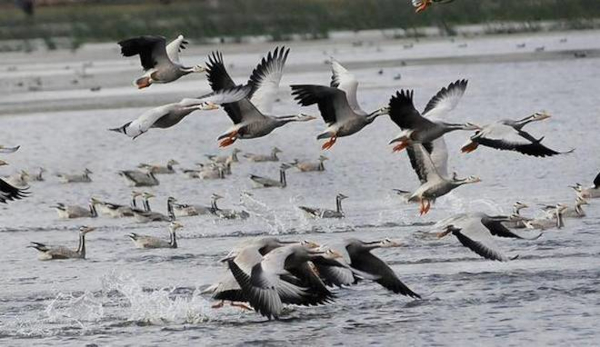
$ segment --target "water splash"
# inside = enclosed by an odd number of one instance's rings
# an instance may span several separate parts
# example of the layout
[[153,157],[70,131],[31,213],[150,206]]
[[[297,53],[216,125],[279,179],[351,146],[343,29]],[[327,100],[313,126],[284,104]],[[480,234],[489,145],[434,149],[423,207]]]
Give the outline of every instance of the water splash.
[[265,203],[255,198],[252,194],[246,192],[240,195],[240,201],[242,205],[246,210],[258,219],[264,222],[268,226],[270,230],[269,234],[281,234],[285,232],[288,228],[282,219]]

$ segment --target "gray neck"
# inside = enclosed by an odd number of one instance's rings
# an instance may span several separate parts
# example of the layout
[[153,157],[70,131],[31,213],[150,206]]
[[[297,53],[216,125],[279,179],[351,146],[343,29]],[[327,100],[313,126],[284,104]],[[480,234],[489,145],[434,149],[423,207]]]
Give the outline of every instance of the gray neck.
[[91,217],[94,218],[98,216],[97,214],[97,210],[96,209],[95,204],[91,203],[89,204],[89,208],[91,215]]
[[175,220],[175,216],[172,202],[171,200],[167,200],[167,209],[168,215],[171,220]]
[[79,244],[76,252],[80,255],[81,258],[85,258],[86,254],[85,241],[85,233],[81,233],[80,231],[79,240]]
[[562,212],[558,211],[560,210],[558,208],[556,212],[557,220],[557,228],[560,229],[564,227],[564,222]]
[[178,247],[177,244],[176,232],[174,230],[170,230],[170,240],[169,245],[170,243],[171,248],[176,248]]
[[373,122],[376,118],[382,115],[383,114],[379,111],[381,110],[377,110],[369,114],[365,117],[367,123],[369,124]]
[[149,203],[149,200],[146,198],[145,197],[143,201],[144,209],[146,212],[150,212],[151,210]]
[[338,197],[336,197],[336,209],[338,213],[343,213],[342,204],[342,199]]
[[219,209],[217,205],[217,199],[213,198],[211,202],[211,208],[216,211],[220,210]]
[[280,172],[280,182],[283,188],[287,186],[285,170],[281,169]]

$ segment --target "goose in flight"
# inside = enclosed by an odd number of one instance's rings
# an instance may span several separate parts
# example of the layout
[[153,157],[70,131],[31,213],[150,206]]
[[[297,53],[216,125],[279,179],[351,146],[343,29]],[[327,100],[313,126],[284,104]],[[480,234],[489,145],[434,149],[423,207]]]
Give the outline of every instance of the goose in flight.
[[286,170],[290,168],[290,165],[284,163],[280,167],[280,180],[275,180],[271,178],[253,175],[250,175],[250,179],[259,187],[264,188],[276,187],[281,188],[285,188],[287,185],[286,174]]
[[458,80],[441,89],[428,103],[425,108],[422,115],[415,108],[413,102],[413,91],[401,90],[391,97],[389,104],[389,115],[391,120],[403,130],[399,135],[390,141],[390,144],[400,142],[393,148],[394,152],[400,151],[414,143],[427,144],[432,142],[441,137],[447,133],[458,130],[476,130],[481,129],[477,125],[470,123],[458,124],[445,122],[440,119],[456,107],[466,90],[468,81],[464,80]]
[[183,227],[183,225],[177,222],[173,221],[169,224],[169,232],[170,236],[169,241],[164,240],[156,237],[144,235],[140,235],[135,233],[131,233],[127,235],[131,240],[134,244],[136,248],[143,249],[171,248],[178,248],[176,232],[179,229]]
[[570,186],[577,192],[577,195],[585,199],[589,199],[600,198],[600,172],[595,178],[592,186],[587,188],[583,187],[580,183],[578,183],[574,186]]
[[195,99],[187,98],[176,103],[172,103],[157,107],[144,112],[136,119],[117,128],[112,128],[107,130],[124,134],[134,139],[154,128],[166,129],[174,126],[180,122],[191,113],[198,110],[211,110],[218,109],[218,105],[237,101],[245,97],[251,90],[251,86],[238,86],[227,89],[219,90]]
[[15,187],[11,185],[2,179],[0,177],[0,203],[7,203],[7,201],[12,201],[21,199],[26,197],[30,194],[27,192],[27,188],[21,188]]
[[484,213],[477,212],[475,213],[462,213],[445,219],[437,223],[433,226],[432,230],[443,230],[436,234],[438,238],[442,238],[450,234],[455,235],[461,244],[482,257],[490,260],[505,261],[514,259],[517,257],[509,257],[502,253],[496,245],[492,236],[506,238],[532,240],[539,238],[541,233],[529,238],[520,235],[508,229],[504,224],[510,220],[510,216],[490,216]]
[[194,205],[182,204],[177,202],[177,200],[173,197],[169,197],[167,201],[167,207],[169,215],[172,215],[176,217],[182,217],[203,215],[212,214],[213,210],[210,206]]
[[243,271],[233,258],[227,259],[229,269],[240,286],[243,296],[257,312],[269,319],[279,319],[284,304],[309,305],[321,305],[332,301],[335,297],[327,288],[311,264],[322,264],[334,266],[341,266],[339,263],[329,258],[325,252],[312,250],[302,245],[295,244],[276,248],[265,255],[259,263],[253,266],[249,272]]
[[8,154],[16,152],[20,147],[20,146],[9,147],[1,145],[0,146],[0,154]]
[[229,209],[222,209],[218,207],[217,202],[218,200],[224,197],[217,194],[212,194],[211,199],[211,207],[210,212],[216,216],[223,219],[246,219],[250,217],[249,213],[243,210],[237,211]]
[[155,186],[161,184],[152,172],[144,172],[136,170],[125,170],[119,172],[119,175],[125,178],[128,182],[130,186],[137,187],[142,187]]
[[329,160],[329,159],[321,154],[316,162],[310,161],[300,161],[297,159],[290,163],[290,165],[295,167],[301,172],[320,172],[325,171],[324,161]]
[[317,85],[291,85],[292,94],[297,102],[302,106],[317,105],[321,115],[328,127],[325,131],[317,136],[317,139],[330,139],[322,145],[322,149],[330,149],[336,142],[338,137],[350,136],[358,132],[371,123],[378,117],[388,113],[388,108],[384,107],[370,113],[365,112],[358,104],[356,96],[358,82],[355,77],[338,62],[331,59],[332,77],[330,87]]
[[395,293],[415,298],[420,298],[420,295],[414,292],[403,283],[389,266],[382,260],[370,252],[379,248],[386,248],[401,247],[399,243],[387,239],[371,242],[366,242],[356,239],[349,239],[344,241],[345,249],[349,256],[351,268],[356,269],[373,277],[371,279],[385,288]]
[[93,173],[93,172],[86,168],[85,168],[83,174],[70,174],[60,173],[56,174],[56,175],[62,183],[89,183],[93,181],[89,175]]
[[179,53],[181,49],[185,49],[187,43],[181,34],[180,36],[167,46],[165,37],[159,36],[142,36],[124,40],[117,43],[121,46],[121,54],[126,57],[139,55],[145,74],[133,82],[140,89],[146,88],[155,83],[169,83],[191,73],[198,73],[206,71],[202,66],[186,67],[179,62]]
[[49,260],[72,259],[85,259],[86,255],[86,251],[85,238],[86,234],[90,232],[95,230],[95,228],[86,226],[79,227],[79,243],[77,249],[73,250],[63,246],[51,246],[36,242],[31,242],[30,248],[34,248],[40,252],[38,259],[41,260]]
[[499,150],[514,151],[530,156],[543,157],[572,153],[574,149],[564,152],[559,152],[551,149],[541,144],[544,137],[537,139],[527,132],[523,130],[524,126],[530,123],[547,119],[552,116],[544,112],[539,112],[519,120],[512,120],[506,119],[497,121],[487,125],[476,131],[470,138],[470,140],[460,149],[464,153],[470,153],[477,149],[479,145],[485,146]]
[[267,155],[260,154],[246,153],[242,156],[250,161],[255,162],[275,162],[279,161],[277,154],[282,152],[279,148],[275,147],[272,148],[271,154]]
[[50,206],[57,211],[59,218],[64,219],[89,218],[94,218],[98,216],[94,201],[92,199],[89,204],[88,208],[75,205],[66,205],[63,203],[58,203],[54,206]]
[[443,164],[436,166],[431,156],[422,144],[413,144],[411,147],[414,153],[411,162],[415,171],[421,182],[421,186],[415,190],[412,194],[404,191],[398,191],[405,194],[409,202],[420,202],[420,214],[423,215],[429,212],[432,203],[438,198],[446,194],[462,185],[481,182],[481,179],[475,176],[470,176],[464,179],[459,179],[455,172],[450,178],[447,174],[445,161],[442,161]]
[[342,200],[349,198],[341,193],[336,196],[336,208],[335,210],[320,208],[315,208],[303,206],[297,207],[304,212],[307,216],[314,218],[344,218],[345,214],[342,208]]
[[415,12],[418,13],[424,11],[430,6],[434,3],[444,4],[449,3],[455,1],[453,0],[411,0],[412,2],[413,7],[415,7]]
[[[280,81],[283,74],[283,70],[289,51],[284,47],[277,47],[274,51],[267,54],[253,71],[248,84],[252,86],[252,90],[247,97],[239,101],[222,105],[225,111],[235,125],[218,137],[219,147],[225,147],[231,145],[238,139],[248,139],[266,136],[274,130],[291,122],[308,121],[316,118],[315,117],[302,114],[283,116],[271,116],[272,106],[277,97]],[[227,72],[220,52],[213,52],[210,56],[207,65],[209,84],[214,91],[228,88],[232,88],[236,85]]]

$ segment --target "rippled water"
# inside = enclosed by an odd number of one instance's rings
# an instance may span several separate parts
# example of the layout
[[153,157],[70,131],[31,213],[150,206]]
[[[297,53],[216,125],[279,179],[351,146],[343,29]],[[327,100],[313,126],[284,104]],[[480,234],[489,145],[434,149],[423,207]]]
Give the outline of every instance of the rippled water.
[[[599,58],[576,59],[568,57],[543,61],[438,64],[383,68],[363,66],[354,71],[361,81],[359,99],[365,110],[379,108],[397,88],[414,88],[416,103],[420,109],[439,88],[459,78],[469,78],[469,89],[450,119],[485,123],[501,117],[519,118],[544,108],[555,117],[529,128],[536,136],[545,135],[548,146],[562,150],[577,148],[572,155],[546,159],[535,159],[483,148],[468,156],[458,153],[468,134],[454,133],[447,137],[451,154],[450,167],[461,175],[479,175],[484,182],[462,188],[439,200],[427,217],[419,217],[416,206],[404,204],[390,189],[417,187],[417,181],[404,155],[392,154],[387,143],[398,130],[384,117],[352,138],[341,138],[328,156],[326,173],[300,173],[290,169],[287,189],[252,189],[249,173],[277,177],[277,163],[252,164],[244,160],[233,167],[233,175],[225,180],[210,181],[190,180],[181,175],[159,176],[160,186],[149,189],[158,196],[152,208],[164,212],[167,195],[189,203],[207,203],[212,192],[225,196],[222,206],[247,209],[252,215],[247,221],[222,221],[209,217],[184,218],[178,250],[135,250],[125,235],[132,231],[166,237],[166,224],[138,224],[131,220],[96,219],[61,221],[49,206],[57,202],[85,205],[91,195],[126,204],[131,190],[115,171],[134,167],[140,162],[165,162],[172,157],[188,168],[208,153],[220,153],[215,137],[230,125],[221,111],[194,114],[172,130],[154,130],[134,141],[106,130],[132,119],[146,108],[111,108],[110,99],[141,93],[123,85],[105,89],[97,96],[105,106],[99,110],[87,109],[0,117],[0,132],[4,145],[22,144],[22,150],[4,158],[12,164],[1,172],[7,175],[23,168],[47,167],[47,181],[31,184],[31,198],[0,207],[1,262],[0,345],[152,345],[181,344],[212,345],[516,345],[594,345],[600,339],[597,324],[600,314],[600,245],[596,236],[600,225],[600,210],[597,201],[588,206],[585,220],[567,220],[564,230],[549,231],[536,241],[498,240],[504,252],[520,257],[508,263],[484,261],[452,240],[432,241],[420,236],[419,231],[427,230],[427,224],[462,211],[508,212],[516,199],[532,205],[574,200],[568,185],[578,181],[589,184],[599,169],[597,150]],[[288,239],[309,239],[326,244],[349,236],[369,240],[391,237],[402,242],[406,247],[376,251],[423,300],[416,301],[390,293],[370,282],[337,291],[335,304],[310,308],[292,308],[281,321],[267,322],[259,315],[229,307],[214,311],[209,298],[199,292],[218,278],[223,270],[218,260],[246,237],[269,234]],[[238,142],[237,147],[248,152],[268,152],[274,144],[283,150],[282,160],[318,158],[320,146],[313,138],[324,126],[321,121],[286,126],[267,138]],[[528,38],[493,38],[470,41],[463,54],[456,43],[418,43],[409,54],[453,56],[511,51],[522,39],[559,50],[561,34]],[[31,241],[77,246],[77,226],[85,223],[99,228],[88,236],[88,260],[39,262],[35,251],[24,247]],[[308,64],[334,53],[341,62],[382,60],[375,46],[356,47],[337,45],[334,52],[321,42],[291,52],[290,66]],[[333,206],[338,191],[350,196],[344,206],[348,217],[340,221],[314,221],[305,219],[295,205]],[[326,66],[317,65],[318,72],[298,68],[286,75],[283,83],[329,83]],[[57,172],[79,171],[86,167],[92,170],[94,183],[62,185],[52,175]],[[12,98],[27,103],[46,102],[50,94],[22,93],[3,95],[2,103],[9,104]],[[299,112],[284,86],[276,111],[284,115]],[[250,71],[258,56],[231,52],[236,69]],[[596,35],[570,33],[568,44],[594,48]],[[388,59],[402,59],[402,45],[380,46]],[[202,77],[189,77],[183,85],[206,91],[206,83]],[[181,86],[153,86],[147,97],[159,96],[161,87],[175,95]],[[76,98],[82,91],[62,90],[62,99]],[[137,72],[129,69],[122,78],[129,82]],[[253,196],[239,199],[244,190]],[[402,80],[392,79],[401,72]]]

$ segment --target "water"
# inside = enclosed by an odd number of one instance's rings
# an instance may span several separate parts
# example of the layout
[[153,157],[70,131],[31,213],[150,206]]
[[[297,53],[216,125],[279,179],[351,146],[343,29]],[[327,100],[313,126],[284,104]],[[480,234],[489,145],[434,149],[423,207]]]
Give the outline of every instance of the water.
[[[509,212],[513,201],[524,201],[532,205],[575,200],[568,185],[577,182],[589,184],[598,171],[596,131],[598,124],[597,92],[600,73],[599,58],[575,59],[566,54],[557,59],[560,49],[598,49],[597,31],[528,37],[502,37],[471,40],[465,49],[446,41],[417,43],[412,50],[402,50],[402,42],[379,42],[361,47],[323,42],[291,44],[290,68],[282,83],[329,83],[327,67],[320,63],[333,53],[343,64],[434,56],[457,57],[482,54],[519,54],[515,44],[528,41],[528,50],[545,44],[547,55],[499,62],[415,64],[403,67],[387,64],[380,75],[378,63],[358,65],[353,71],[360,79],[359,102],[368,111],[384,105],[395,89],[415,88],[415,103],[420,110],[439,88],[459,78],[469,78],[469,89],[450,120],[484,123],[502,117],[519,118],[543,108],[555,117],[528,129],[536,136],[546,135],[545,145],[561,150],[576,148],[574,154],[540,160],[484,148],[466,156],[458,153],[468,134],[455,132],[447,137],[451,168],[461,176],[478,175],[484,182],[462,188],[439,200],[427,217],[418,217],[417,206],[404,204],[390,189],[414,189],[418,183],[404,155],[392,154],[387,143],[399,130],[385,117],[351,138],[341,138],[328,155],[325,173],[300,173],[290,169],[287,189],[252,189],[249,173],[278,177],[278,163],[252,164],[244,160],[233,167],[233,175],[225,180],[210,181],[190,180],[180,174],[159,176],[161,184],[149,190],[157,195],[152,208],[164,212],[167,195],[186,203],[206,203],[213,192],[225,196],[222,206],[248,210],[252,216],[247,221],[222,221],[207,217],[183,218],[178,250],[136,250],[125,235],[134,232],[167,237],[165,224],[137,224],[133,220],[104,218],[62,221],[49,206],[57,202],[86,205],[90,196],[127,204],[131,190],[115,172],[133,168],[140,162],[162,163],[174,157],[186,168],[204,159],[203,154],[229,152],[217,149],[216,137],[231,125],[222,111],[194,113],[173,129],[151,131],[134,141],[107,130],[134,118],[149,106],[208,90],[204,77],[191,76],[175,84],[138,92],[128,84],[138,73],[135,63],[124,62],[113,52],[99,57],[83,85],[103,84],[104,88],[95,94],[70,83],[71,75],[64,76],[63,63],[75,66],[88,59],[85,52],[62,59],[52,55],[40,68],[31,56],[20,62],[7,54],[0,67],[18,66],[3,83],[0,104],[18,115],[0,116],[0,131],[3,145],[23,145],[19,152],[2,158],[12,164],[2,169],[3,175],[40,166],[48,168],[47,181],[32,184],[30,198],[0,207],[1,261],[0,344],[9,346],[194,344],[199,345],[505,345],[594,345],[599,339],[597,324],[600,314],[599,245],[596,235],[600,222],[600,210],[594,201],[587,209],[587,218],[567,221],[564,230],[547,232],[538,241],[497,240],[504,253],[520,257],[508,263],[484,261],[451,239],[434,242],[418,235],[430,223],[462,211]],[[211,309],[212,301],[199,292],[218,278],[223,270],[218,260],[238,243],[255,235],[277,235],[284,239],[308,239],[325,244],[349,237],[373,240],[390,236],[406,246],[375,252],[389,263],[409,287],[424,297],[419,302],[389,293],[377,285],[368,283],[336,291],[336,304],[309,308],[291,308],[281,321],[267,322],[259,315],[234,308]],[[273,145],[283,149],[282,160],[318,158],[320,146],[313,137],[325,126],[319,121],[285,126],[265,139],[238,141],[237,147],[248,152],[268,152]],[[93,225],[99,229],[88,235],[88,260],[39,262],[35,250],[25,248],[30,241],[76,246],[78,225]],[[304,218],[295,205],[334,206],[334,197],[339,191],[351,197],[344,202],[347,218],[340,221],[315,221]],[[242,53],[245,47],[229,47],[225,59],[234,62],[234,76],[241,82],[262,53]],[[93,184],[61,185],[52,174],[82,170],[85,166],[93,171]],[[274,109],[280,114],[294,114],[300,110],[292,101],[285,86]],[[28,92],[15,85],[18,80],[29,84],[37,74],[44,75],[42,92]],[[186,58],[192,61],[213,48],[200,47]],[[240,198],[240,192],[250,192],[253,196]],[[401,72],[401,81],[392,77]],[[314,114],[317,109],[301,109]]]

